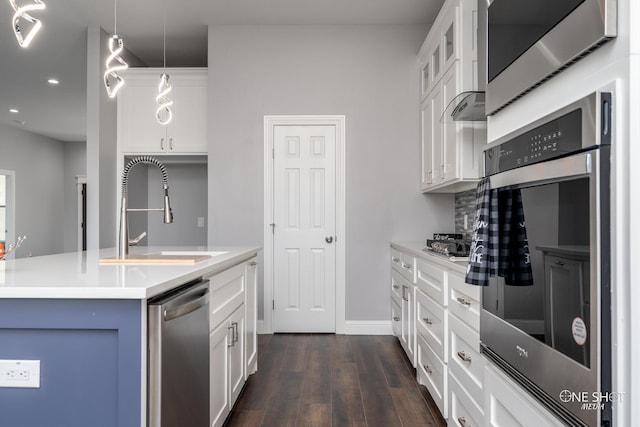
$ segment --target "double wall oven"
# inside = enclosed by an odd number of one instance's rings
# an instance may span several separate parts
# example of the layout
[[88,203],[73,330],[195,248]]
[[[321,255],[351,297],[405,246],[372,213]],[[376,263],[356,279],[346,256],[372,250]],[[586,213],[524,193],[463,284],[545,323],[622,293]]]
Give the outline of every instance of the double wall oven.
[[[610,388],[610,183],[611,93],[596,92],[488,145],[484,152],[485,176],[490,177],[491,188],[499,193],[518,192],[519,214],[526,233],[527,258],[530,269],[524,282],[512,277],[506,285],[504,277],[490,277],[489,286],[483,287],[480,335],[482,352],[568,425],[605,425],[612,415],[606,399],[587,406],[575,396],[589,395],[589,404],[594,393],[606,393]],[[498,263],[505,261],[505,251],[499,251]]]

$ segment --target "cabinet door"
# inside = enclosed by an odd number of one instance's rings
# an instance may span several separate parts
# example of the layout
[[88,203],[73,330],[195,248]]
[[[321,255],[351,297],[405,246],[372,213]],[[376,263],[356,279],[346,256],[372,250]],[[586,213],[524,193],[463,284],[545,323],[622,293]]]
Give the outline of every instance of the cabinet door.
[[[457,122],[452,121],[450,118],[446,118],[441,124],[442,134],[442,173],[441,177],[443,182],[451,181],[460,177],[459,171],[458,150],[458,141],[462,136],[459,132],[461,125]],[[456,66],[452,66],[445,74],[442,79],[442,92],[443,108],[446,108],[459,92],[458,77],[456,70]]]
[[207,92],[206,79],[201,77],[182,77],[178,75],[171,78],[174,85],[173,96],[174,104],[173,119],[169,126],[167,150],[171,153],[204,153],[208,152],[207,141]]
[[443,90],[442,82],[439,82],[437,86],[435,86],[431,95],[432,111],[432,116],[431,121],[433,129],[432,132],[432,144],[434,177],[432,181],[435,186],[441,183],[443,178],[443,172],[442,133],[441,119],[443,110]]
[[226,321],[217,327],[210,335],[210,422],[212,427],[218,427],[223,425],[230,411],[231,406],[230,404],[229,369],[229,355],[228,346],[232,338]]
[[415,306],[414,296],[415,294],[415,288],[412,284],[403,281],[402,288],[403,293],[401,303],[402,320],[401,337],[401,343],[407,355],[413,366],[415,366],[415,312],[414,314]]
[[245,323],[245,343],[246,347],[245,362],[245,379],[257,370],[257,270],[258,266],[255,258],[246,263],[246,279],[245,314],[246,318]]
[[167,147],[166,132],[166,127],[158,123],[155,116],[156,108],[155,97],[157,93],[157,82],[152,81],[150,76],[143,79],[139,77],[133,78],[128,83],[127,87],[118,96],[118,120],[119,138],[122,153],[163,153]]
[[446,12],[441,23],[441,27],[443,65],[443,69],[444,71],[448,70],[457,58],[459,40],[458,33],[458,16],[460,8],[452,5]]
[[245,344],[245,311],[243,305],[230,317],[228,324],[229,328],[229,332],[232,336],[230,340],[229,353],[229,393],[230,397],[229,404],[229,410],[231,410],[243,387],[245,380],[244,370],[245,364],[244,356]]
[[431,98],[427,98],[422,104],[421,109],[422,116],[421,120],[422,130],[422,165],[421,188],[424,190],[430,187],[433,183],[433,169],[434,165],[433,150],[433,137],[434,127],[432,117],[433,119],[433,104]]

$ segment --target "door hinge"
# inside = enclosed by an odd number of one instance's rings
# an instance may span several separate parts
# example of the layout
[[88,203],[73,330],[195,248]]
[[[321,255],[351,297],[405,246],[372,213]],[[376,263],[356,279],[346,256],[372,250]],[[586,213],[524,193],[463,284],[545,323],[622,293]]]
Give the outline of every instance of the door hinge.
[[272,309],[275,310],[275,300],[272,300]]

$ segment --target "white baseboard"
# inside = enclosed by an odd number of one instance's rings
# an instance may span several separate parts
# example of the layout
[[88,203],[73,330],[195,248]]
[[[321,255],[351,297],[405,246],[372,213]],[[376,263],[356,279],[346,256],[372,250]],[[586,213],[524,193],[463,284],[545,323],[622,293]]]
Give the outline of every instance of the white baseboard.
[[344,330],[340,333],[347,335],[393,335],[392,325],[392,321],[345,321]]
[[[345,321],[344,327],[344,331],[337,331],[338,334],[351,335],[393,335],[392,325],[392,321]],[[265,324],[264,320],[257,320],[257,334],[270,334],[273,332],[265,330]]]

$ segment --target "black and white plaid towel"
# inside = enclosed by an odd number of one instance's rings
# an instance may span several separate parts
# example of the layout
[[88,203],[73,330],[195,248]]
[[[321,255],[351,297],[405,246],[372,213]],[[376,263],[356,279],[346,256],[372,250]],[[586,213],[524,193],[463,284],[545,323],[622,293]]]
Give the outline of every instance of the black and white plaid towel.
[[513,190],[504,190],[499,192],[498,200],[499,208],[499,252],[498,275],[505,278],[505,285],[515,285],[524,286],[533,285],[533,278],[530,260],[530,255],[527,238],[521,191],[518,189]]
[[497,192],[491,190],[489,178],[485,178],[478,183],[476,195],[476,206],[473,230],[473,236],[470,249],[469,262],[465,282],[472,285],[485,286],[489,285],[489,277],[497,275],[498,237],[498,201]]

